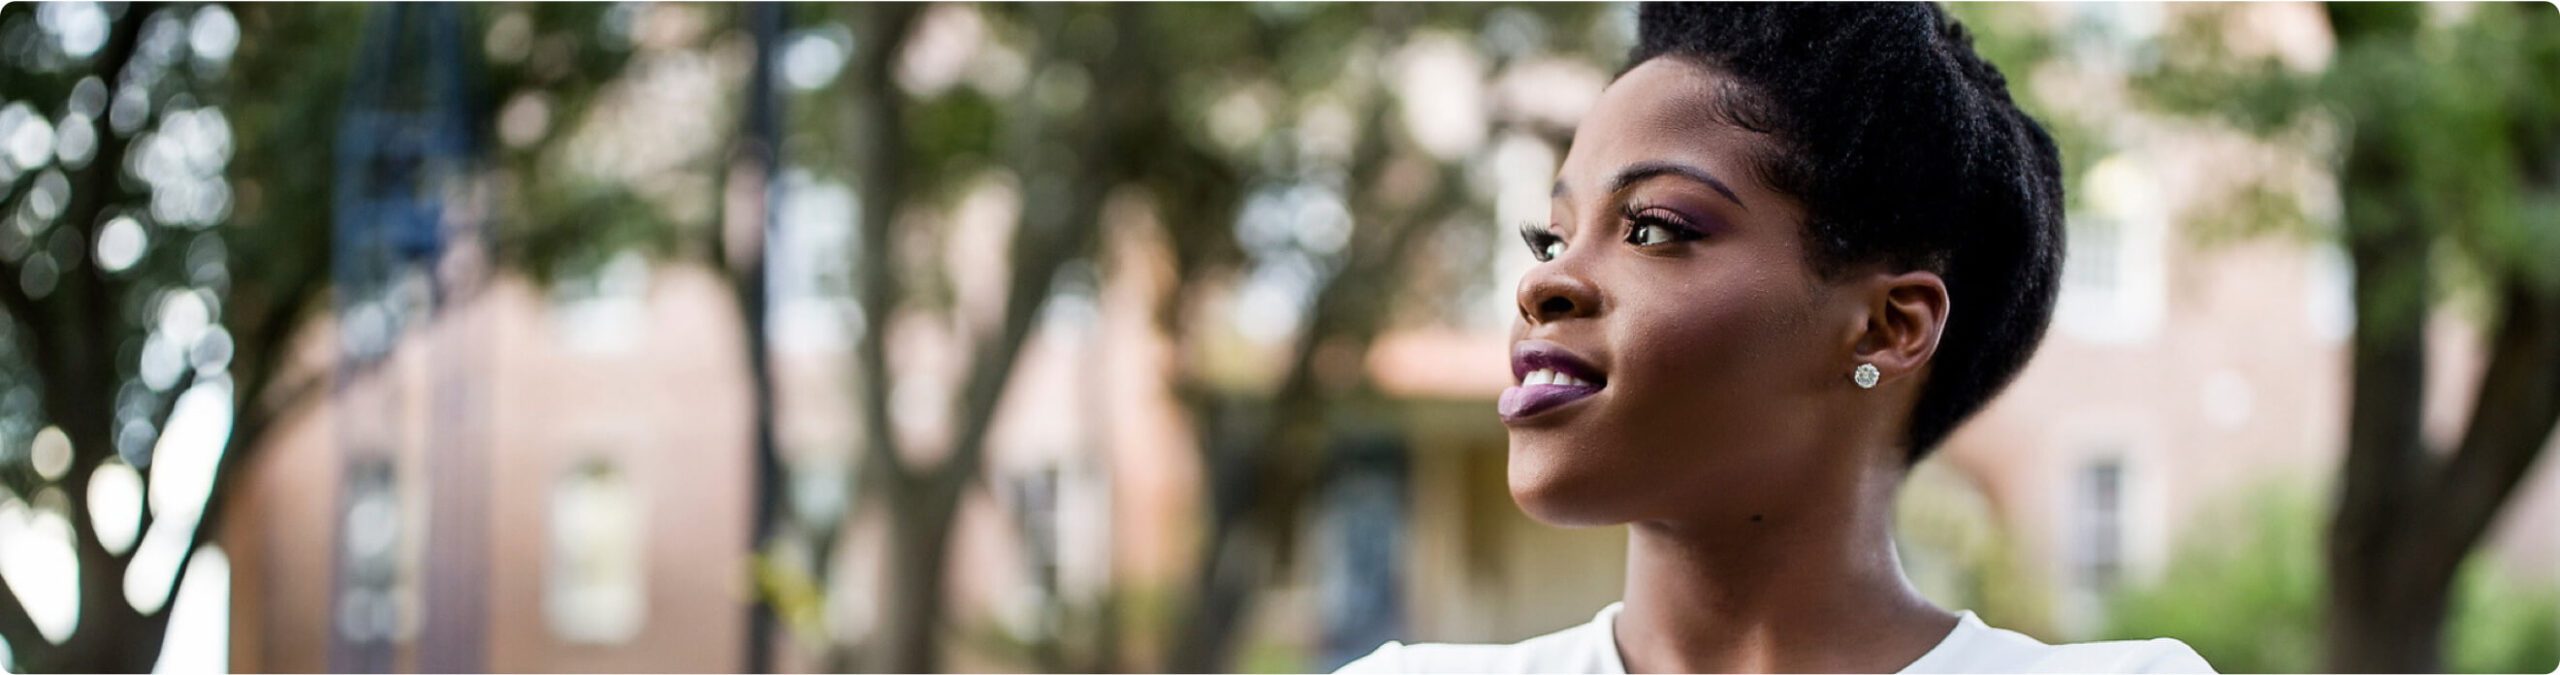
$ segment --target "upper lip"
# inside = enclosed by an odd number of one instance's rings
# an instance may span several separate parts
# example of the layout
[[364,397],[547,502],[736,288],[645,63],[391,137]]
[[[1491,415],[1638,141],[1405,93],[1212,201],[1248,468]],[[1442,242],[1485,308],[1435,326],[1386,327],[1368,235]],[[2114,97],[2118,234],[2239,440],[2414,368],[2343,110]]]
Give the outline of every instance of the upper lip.
[[1548,369],[1589,382],[1596,386],[1606,386],[1606,373],[1559,344],[1542,340],[1524,340],[1513,345],[1511,363],[1513,376],[1515,383],[1523,381],[1529,373],[1542,369]]

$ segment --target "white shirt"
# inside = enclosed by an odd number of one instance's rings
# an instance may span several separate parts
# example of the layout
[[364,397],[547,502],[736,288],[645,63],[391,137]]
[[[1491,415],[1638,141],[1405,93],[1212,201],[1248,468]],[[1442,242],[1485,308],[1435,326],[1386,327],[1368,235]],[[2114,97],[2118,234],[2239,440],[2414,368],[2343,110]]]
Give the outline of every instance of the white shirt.
[[[1988,626],[1967,610],[1947,637],[1899,673],[2214,673],[2213,669],[2191,648],[2176,639],[2162,638],[2049,645],[2018,632]],[[1614,642],[1613,623],[1622,603],[1613,603],[1599,611],[1590,622],[1513,644],[1401,644],[1391,640],[1370,654],[1343,666],[1337,673],[1562,673],[1623,674],[1627,671]]]

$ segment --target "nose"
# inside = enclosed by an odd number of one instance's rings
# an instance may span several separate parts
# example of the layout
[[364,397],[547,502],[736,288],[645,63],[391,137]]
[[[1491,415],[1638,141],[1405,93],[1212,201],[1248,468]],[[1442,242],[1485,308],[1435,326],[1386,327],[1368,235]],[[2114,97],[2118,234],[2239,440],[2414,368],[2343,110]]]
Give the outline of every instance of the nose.
[[1561,257],[1555,260],[1533,266],[1522,278],[1517,293],[1516,301],[1523,320],[1532,325],[1543,324],[1570,318],[1595,316],[1601,310],[1601,299],[1594,285]]

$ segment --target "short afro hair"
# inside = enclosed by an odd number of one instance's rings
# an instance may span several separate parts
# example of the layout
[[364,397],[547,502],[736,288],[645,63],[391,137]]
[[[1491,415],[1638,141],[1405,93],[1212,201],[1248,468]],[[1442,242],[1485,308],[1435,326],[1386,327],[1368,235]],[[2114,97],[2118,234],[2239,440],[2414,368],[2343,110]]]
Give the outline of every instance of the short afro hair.
[[1709,67],[1732,80],[1706,115],[1774,138],[1773,156],[1752,158],[1752,166],[1770,186],[1803,202],[1810,264],[1828,279],[1861,265],[1880,263],[1900,271],[1923,269],[1942,275],[1950,296],[1950,315],[1908,431],[1909,462],[1917,463],[2015,377],[2041,342],[2053,312],[2065,244],[2060,159],[2053,138],[2011,100],[2003,75],[1975,52],[1969,32],[1934,3],[1825,3],[1797,4],[1646,2],[1638,12],[1639,37],[1626,68],[1666,55]]

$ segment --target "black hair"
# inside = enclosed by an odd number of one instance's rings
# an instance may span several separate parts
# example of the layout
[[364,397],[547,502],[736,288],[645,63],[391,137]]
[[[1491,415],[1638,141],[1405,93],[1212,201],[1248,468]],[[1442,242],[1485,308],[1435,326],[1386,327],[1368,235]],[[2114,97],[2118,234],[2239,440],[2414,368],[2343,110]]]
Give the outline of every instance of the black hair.
[[1924,3],[1833,3],[1795,4],[1646,2],[1638,11],[1639,37],[1626,68],[1666,55],[1712,68],[1731,80],[1704,115],[1773,137],[1774,152],[1750,161],[1764,182],[1804,203],[1810,264],[1828,279],[1859,265],[1880,263],[1900,271],[1926,269],[1942,276],[1950,297],[1949,317],[1908,430],[1909,462],[1918,462],[2016,376],[2041,341],[2053,311],[2064,248],[2061,167],[2053,138],[2012,100],[2001,72],[1975,52],[1968,32],[1940,7]]

